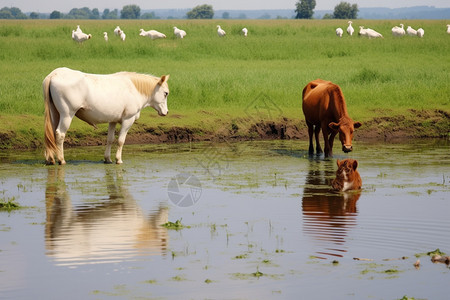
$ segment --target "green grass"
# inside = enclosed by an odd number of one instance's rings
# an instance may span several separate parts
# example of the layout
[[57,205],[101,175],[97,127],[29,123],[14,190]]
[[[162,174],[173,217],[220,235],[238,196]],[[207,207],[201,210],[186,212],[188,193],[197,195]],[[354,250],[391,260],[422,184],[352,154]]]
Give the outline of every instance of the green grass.
[[[41,86],[43,78],[54,69],[63,66],[91,73],[110,73],[127,70],[157,75],[170,74],[169,86],[171,91],[168,106],[173,118],[156,118],[144,116],[141,122],[152,122],[155,126],[168,127],[174,126],[211,127],[247,116],[244,109],[262,94],[274,103],[282,116],[293,119],[303,119],[301,108],[301,92],[306,83],[316,78],[330,80],[340,85],[344,93],[351,116],[356,120],[365,121],[377,116],[404,115],[411,109],[432,109],[449,110],[450,94],[450,37],[445,32],[446,21],[410,20],[408,24],[425,29],[425,37],[421,39],[412,37],[394,38],[390,33],[391,27],[401,22],[394,20],[385,21],[359,20],[354,22],[355,29],[361,24],[381,32],[386,38],[369,40],[358,36],[337,38],[333,32],[337,26],[345,27],[347,22],[336,20],[126,20],[102,21],[79,20],[0,20],[0,119],[6,120],[0,127],[0,132],[13,132],[20,140],[42,135],[43,103]],[[80,46],[71,40],[71,31],[79,24],[84,31],[94,36]],[[157,30],[165,33],[168,39],[151,41],[138,35],[140,28]],[[187,37],[181,41],[173,37],[173,25],[187,31]],[[126,42],[122,42],[112,34],[118,24],[127,34]],[[72,127],[84,134],[96,135],[105,132],[91,133],[90,127],[75,123]],[[215,32],[218,23],[228,32],[226,38],[219,38]],[[244,26],[250,30],[246,39],[238,33]],[[111,40],[107,44],[103,39],[103,31],[108,31]],[[29,122],[17,122],[17,118],[26,118]]]

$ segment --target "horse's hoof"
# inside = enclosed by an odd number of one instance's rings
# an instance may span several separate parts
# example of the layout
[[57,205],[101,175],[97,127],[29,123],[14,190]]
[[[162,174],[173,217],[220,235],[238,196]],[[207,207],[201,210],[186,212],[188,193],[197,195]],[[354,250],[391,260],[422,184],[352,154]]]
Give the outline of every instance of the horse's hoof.
[[104,164],[112,164],[112,161],[110,160],[106,160],[105,159]]

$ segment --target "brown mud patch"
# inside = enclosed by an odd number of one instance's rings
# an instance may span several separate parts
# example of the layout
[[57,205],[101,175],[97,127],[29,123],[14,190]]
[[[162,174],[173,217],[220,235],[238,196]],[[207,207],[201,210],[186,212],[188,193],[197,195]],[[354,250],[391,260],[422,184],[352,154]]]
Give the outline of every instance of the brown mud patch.
[[[288,139],[308,139],[307,128],[303,119],[297,119],[282,118],[275,121],[260,121],[252,123],[245,120],[239,123],[234,120],[224,124],[214,131],[208,128],[174,126],[169,128],[163,128],[140,123],[133,125],[132,129],[127,136],[126,144],[169,143],[177,143],[211,141],[234,141]],[[354,140],[386,141],[396,139],[427,138],[450,138],[450,113],[442,110],[408,110],[407,114],[403,115],[374,117],[373,119],[363,122],[363,126],[355,131]],[[16,132],[0,132],[0,148],[7,149],[22,149],[43,147],[43,138],[38,138],[34,135],[28,138],[23,136],[19,138]],[[69,131],[66,137],[65,146],[83,146],[104,145],[106,141],[106,134],[98,134],[94,136],[85,136]]]

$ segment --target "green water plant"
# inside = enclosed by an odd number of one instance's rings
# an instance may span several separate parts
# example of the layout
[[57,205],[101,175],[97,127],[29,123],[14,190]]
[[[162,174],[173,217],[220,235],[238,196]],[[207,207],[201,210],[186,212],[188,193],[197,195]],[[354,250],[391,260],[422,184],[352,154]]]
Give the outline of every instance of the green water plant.
[[0,211],[5,211],[10,212],[13,210],[21,209],[22,207],[15,201],[15,197],[10,198],[4,199],[5,198],[0,199]]
[[178,220],[177,220],[174,222],[169,221],[166,223],[160,225],[168,229],[176,230],[180,230],[186,228],[190,228],[190,226],[184,225],[181,222],[182,219]]

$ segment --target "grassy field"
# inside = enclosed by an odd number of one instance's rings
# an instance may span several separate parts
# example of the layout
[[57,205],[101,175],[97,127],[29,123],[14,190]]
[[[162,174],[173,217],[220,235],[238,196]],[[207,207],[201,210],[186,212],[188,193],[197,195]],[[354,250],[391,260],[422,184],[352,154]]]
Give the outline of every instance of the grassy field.
[[[239,120],[247,120],[247,127],[251,126],[252,116],[261,102],[270,103],[274,109],[266,121],[277,121],[284,118],[302,125],[301,92],[306,83],[317,78],[333,81],[342,87],[352,119],[369,122],[375,118],[406,116],[413,121],[416,111],[444,111],[444,120],[438,120],[448,135],[450,104],[450,36],[445,33],[447,21],[406,20],[400,21],[356,20],[353,25],[356,30],[359,25],[374,28],[386,38],[369,40],[358,36],[337,38],[334,33],[336,27],[346,28],[346,21],[330,20],[136,20],[93,21],[85,20],[30,20],[20,21],[0,20],[0,139],[0,147],[22,146],[27,147],[42,145],[43,120],[42,79],[55,68],[64,66],[90,73],[111,73],[125,70],[159,75],[170,74],[169,116],[165,118],[157,117],[155,112],[146,109],[138,123],[165,130],[172,127],[203,128],[212,132]],[[421,39],[414,37],[393,38],[390,29],[401,22],[425,30],[425,37]],[[95,132],[77,120],[67,135],[79,138],[104,135],[105,127]],[[79,24],[84,32],[93,34],[93,38],[80,46],[71,40],[71,32]],[[158,30],[166,34],[168,39],[154,41],[139,36],[139,28]],[[181,41],[173,37],[173,25],[186,30],[188,36]],[[112,34],[118,24],[128,37],[124,43]],[[226,38],[219,38],[216,33],[217,23],[227,32]],[[246,39],[239,32],[244,26],[250,30]],[[103,31],[109,32],[110,40],[107,44],[103,39]],[[146,126],[134,126],[133,131],[148,130]]]

